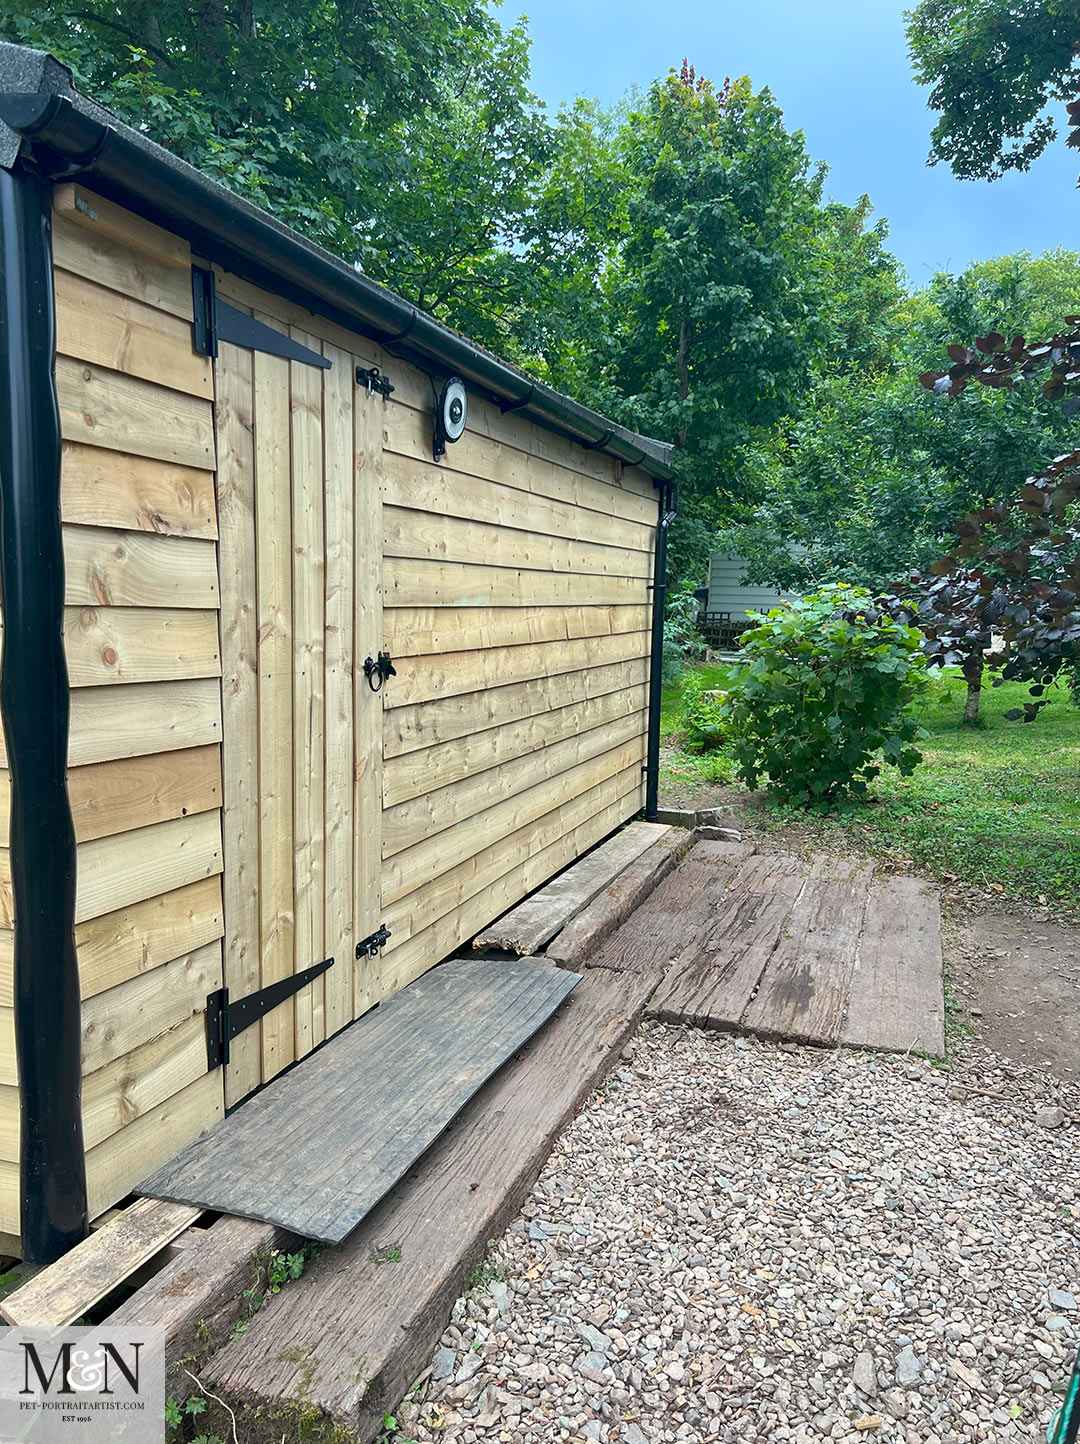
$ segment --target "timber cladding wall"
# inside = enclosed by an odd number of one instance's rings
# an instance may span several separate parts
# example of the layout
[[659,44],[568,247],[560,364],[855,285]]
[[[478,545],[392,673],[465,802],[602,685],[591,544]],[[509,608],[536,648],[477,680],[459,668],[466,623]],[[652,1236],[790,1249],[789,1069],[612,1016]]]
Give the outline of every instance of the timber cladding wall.
[[[220,296],[329,361],[328,369],[223,342],[216,363],[192,351],[191,253],[182,241],[75,186],[55,191],[54,233],[67,603],[65,639],[72,694],[68,786],[78,841],[77,941],[83,1000],[83,1104],[91,1214],[102,1211],[259,1085],[441,959],[642,807],[656,492],[649,477],[470,395],[467,432],[438,465],[431,458],[432,378],[366,340],[214,267]],[[0,854],[0,1230],[17,1233],[19,1103],[12,1040],[12,924],[6,847]],[[335,965],[234,1040],[228,1069],[206,1070],[205,997],[225,984],[233,1001],[332,956]],[[376,364],[395,384],[389,401],[356,384],[354,369]],[[362,664],[385,649],[397,672],[373,694]],[[379,957],[355,959],[356,945],[385,922],[393,936]]]
[[[87,208],[73,186],[55,191],[53,232],[57,320],[56,378],[63,439],[61,482],[66,578],[65,640],[72,693],[68,784],[78,846],[76,934],[83,999],[83,1110],[90,1208],[96,1214],[222,1114],[221,1079],[206,1073],[205,996],[222,982],[221,712],[212,363],[192,352],[190,254],[181,241],[97,199]],[[17,1235],[19,1114],[12,1027],[11,932],[4,931],[0,959],[0,1018],[6,1043],[0,1055],[0,1228]],[[0,922],[12,927],[7,850],[1,855]]]

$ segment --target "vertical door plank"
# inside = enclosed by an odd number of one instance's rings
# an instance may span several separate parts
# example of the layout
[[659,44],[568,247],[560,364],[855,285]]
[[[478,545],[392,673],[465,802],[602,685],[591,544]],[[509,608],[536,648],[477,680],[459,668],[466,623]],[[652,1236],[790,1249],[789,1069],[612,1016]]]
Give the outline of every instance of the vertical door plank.
[[[324,959],[323,855],[324,851],[324,572],[323,370],[303,363],[291,363],[292,549],[293,612],[293,852],[295,912],[295,967],[298,972]],[[300,1058],[325,1037],[324,984],[322,976],[301,990],[295,998],[295,1057]],[[292,339],[318,352],[320,340],[292,326]]]
[[[382,696],[373,694],[363,673],[363,659],[376,655],[382,646],[381,548],[382,544],[382,465],[384,414],[391,403],[357,390],[355,398],[355,665],[354,669],[355,723],[354,915],[357,938],[362,939],[377,929],[381,920]],[[383,963],[365,958],[356,963],[354,1011],[357,1017],[384,997],[380,978]],[[385,685],[392,688],[393,677]]]
[[[225,984],[236,999],[260,988],[258,711],[255,525],[255,463],[253,425],[253,357],[250,351],[223,343],[216,367],[217,398],[219,546],[222,602],[221,629],[223,735]],[[233,1106],[262,1082],[259,1027],[254,1026],[234,1039],[225,1084],[227,1106]]]
[[[254,354],[259,700],[260,929],[262,987],[294,973],[292,705],[292,542],[289,362],[258,351]],[[265,1082],[293,1061],[295,1054],[294,1009],[290,1002],[271,1011],[262,1022],[262,1069]],[[260,314],[256,318],[274,326],[274,318]]]
[[333,366],[324,376],[325,549],[325,716],[325,950],[336,962],[325,976],[325,1032],[329,1037],[353,1018],[353,978],[356,935],[353,926],[353,743],[354,581],[353,362],[351,355],[325,343],[324,353]]

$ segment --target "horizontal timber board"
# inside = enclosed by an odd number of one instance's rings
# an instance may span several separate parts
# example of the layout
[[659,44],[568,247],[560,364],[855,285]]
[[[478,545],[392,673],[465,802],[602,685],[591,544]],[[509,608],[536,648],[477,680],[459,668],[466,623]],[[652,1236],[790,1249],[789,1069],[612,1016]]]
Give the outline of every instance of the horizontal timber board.
[[124,832],[168,819],[191,815],[222,807],[220,746],[212,744],[203,747],[158,753],[69,769],[67,789],[78,841],[83,841]]
[[89,236],[102,235],[174,269],[187,270],[191,263],[191,252],[187,242],[170,231],[156,225],[88,189],[79,183],[68,183],[55,187],[52,198],[54,214],[65,217],[85,229]]
[[86,1075],[128,1054],[151,1039],[158,1038],[197,1015],[205,1013],[207,996],[222,987],[222,943],[216,940],[191,953],[180,957],[151,972],[142,974],[118,986],[84,1000],[82,1011],[82,1069]]
[[53,264],[105,287],[190,322],[193,314],[193,304],[190,271],[165,262],[142,247],[121,241],[101,231],[93,232],[67,215],[54,213],[52,220]]
[[216,874],[76,924],[75,933],[82,995],[85,999],[195,951],[224,935],[221,879]]
[[89,280],[58,268],[54,271],[56,303],[56,348],[58,353],[209,400],[214,399],[212,362],[192,349],[192,325],[167,312],[109,290]]
[[429,460],[421,461],[389,452],[384,457],[383,504],[438,516],[464,518],[486,524],[509,527],[550,536],[591,542],[600,541],[609,546],[652,552],[656,526],[606,514],[601,523],[593,512],[573,503],[504,484],[503,479],[483,479],[452,469],[456,454],[450,453],[445,464],[434,468]]
[[529,823],[561,803],[593,787],[644,758],[645,737],[636,737],[566,770],[455,824],[452,828],[417,843],[387,860],[382,871],[384,905],[399,899],[501,837]]
[[388,758],[469,735],[517,719],[525,718],[648,681],[648,656],[643,655],[628,661],[596,666],[574,672],[536,676],[514,684],[493,686],[459,696],[439,697],[421,703],[387,710],[384,714],[384,757]]
[[192,817],[170,820],[111,837],[101,838],[78,844],[76,923],[102,915],[222,872],[221,815],[215,810]]
[[[641,786],[640,766],[634,765],[562,804],[478,852],[384,910],[384,919],[392,934],[383,956],[389,957],[409,939],[503,877],[511,869],[593,819],[604,819],[612,809],[620,809],[625,796]],[[607,830],[611,830],[623,820],[621,815]]]
[[390,709],[463,694],[482,692],[541,677],[563,677],[571,673],[599,668],[612,663],[631,662],[648,654],[650,643],[649,632],[607,634],[595,637],[453,653],[424,658],[406,657],[396,663],[397,675],[386,684],[384,705]]
[[604,605],[641,604],[649,598],[649,586],[644,578],[542,572],[478,564],[386,557],[383,563],[384,606],[526,606],[600,604]]
[[542,533],[456,517],[407,510],[383,504],[383,555],[389,557],[468,563],[481,556],[485,565],[524,569],[529,571],[586,574],[591,576],[651,578],[652,553],[603,544],[603,525],[594,528],[595,541],[552,537]]
[[21,1109],[19,1090],[15,1084],[0,1084],[0,1160],[17,1163],[20,1155],[20,1107]]
[[270,1083],[217,1129],[139,1185],[139,1192],[239,1216],[252,1216],[326,1243],[340,1243],[414,1165],[477,1091],[535,1035],[581,979],[534,958],[522,963],[458,958],[338,1034],[300,1068]]
[[84,1076],[82,1086],[84,1146],[90,1148],[101,1142],[197,1080],[207,1071],[206,1017],[201,1010],[160,1035],[153,1037],[102,1067]]
[[119,607],[68,607],[65,612],[65,647],[71,688],[127,683],[184,680],[219,676],[221,671],[217,612],[210,610]]
[[464,944],[481,929],[575,859],[640,809],[643,797],[643,784],[628,789],[617,801],[511,869],[430,926],[417,934],[387,956],[380,981],[386,994],[403,986]]
[[90,1216],[95,1217],[127,1194],[146,1172],[162,1165],[178,1151],[210,1128],[224,1116],[221,1069],[208,1073],[87,1151],[87,1178]]
[[200,609],[216,609],[220,604],[217,570],[217,550],[215,541],[82,525],[64,525],[63,534],[65,569],[65,601],[72,606],[117,606]]
[[383,805],[390,807],[563,740],[646,708],[647,688],[641,683],[534,716],[515,720],[439,745],[386,760],[383,770]]
[[[453,446],[451,463],[455,469],[481,479],[496,480],[520,490],[534,492],[601,514],[652,526],[658,521],[658,502],[655,494],[651,497],[613,485],[615,460],[603,457],[602,465],[611,468],[606,479],[595,476],[529,449],[532,442],[551,433],[521,431],[511,442],[486,438],[471,425]],[[384,413],[384,441],[387,451],[431,465],[431,420],[405,406],[391,401]]]
[[496,767],[466,777],[389,808],[382,815],[383,854],[385,858],[443,832],[501,802],[510,799],[636,737],[645,737],[647,716],[643,710],[614,719],[523,754]]
[[67,440],[213,471],[215,465],[212,402],[88,363],[58,354],[55,369],[62,435]]
[[68,759],[71,766],[221,742],[221,688],[215,679],[200,680],[136,684],[124,686],[79,689],[72,693]]
[[61,508],[65,523],[113,527],[179,537],[217,538],[217,526],[214,472],[66,440],[62,445],[61,472]]
[[383,619],[383,645],[395,659],[408,656],[436,656],[443,653],[482,650],[553,641],[563,642],[582,638],[649,630],[651,609],[646,603],[619,606],[410,608],[386,609]]

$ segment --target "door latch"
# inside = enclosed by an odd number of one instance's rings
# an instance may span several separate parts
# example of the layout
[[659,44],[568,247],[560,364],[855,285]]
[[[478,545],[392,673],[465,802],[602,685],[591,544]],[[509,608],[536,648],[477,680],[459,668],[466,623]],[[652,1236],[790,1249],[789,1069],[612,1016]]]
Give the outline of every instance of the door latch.
[[356,383],[365,388],[369,397],[377,392],[386,400],[396,388],[376,365],[367,369],[356,367],[355,374]]
[[365,677],[372,692],[379,692],[388,677],[397,675],[395,670],[389,652],[379,651],[377,659],[368,656],[363,664]]
[[380,924],[379,929],[368,937],[357,944],[356,949],[356,959],[364,958],[373,959],[378,955],[380,950],[392,935],[390,930],[384,924]]

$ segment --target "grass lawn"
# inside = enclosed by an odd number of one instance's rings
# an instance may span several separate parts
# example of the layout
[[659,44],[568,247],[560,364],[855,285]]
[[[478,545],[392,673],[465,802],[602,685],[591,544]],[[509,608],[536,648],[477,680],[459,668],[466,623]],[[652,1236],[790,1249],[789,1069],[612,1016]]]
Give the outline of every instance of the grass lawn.
[[[872,801],[831,817],[818,817],[771,802],[760,813],[759,824],[769,829],[797,825],[802,835],[842,847],[850,834],[869,850],[910,860],[921,874],[941,879],[949,875],[1002,897],[1080,909],[1080,710],[1073,706],[1064,687],[1051,689],[1051,700],[1033,724],[1007,723],[1001,714],[1028,699],[1027,687],[1015,683],[984,690],[981,727],[969,728],[960,724],[966,685],[956,670],[934,677],[919,719],[929,735],[921,745],[925,758],[912,778],[902,779],[890,768],[874,785]],[[703,786],[729,779],[722,756],[692,756],[678,748],[680,685],[665,688],[662,726],[674,748],[665,753],[665,781],[684,792],[696,778]],[[729,667],[702,667],[712,686],[723,686]]]

